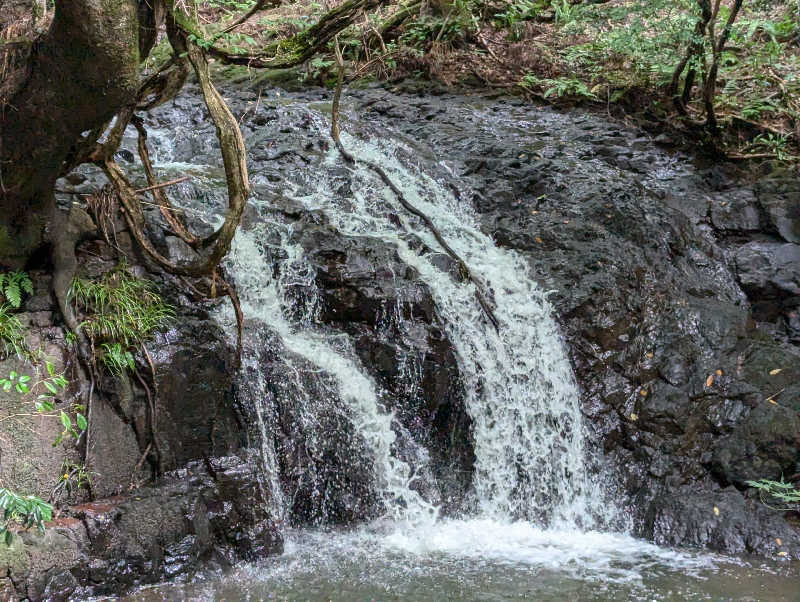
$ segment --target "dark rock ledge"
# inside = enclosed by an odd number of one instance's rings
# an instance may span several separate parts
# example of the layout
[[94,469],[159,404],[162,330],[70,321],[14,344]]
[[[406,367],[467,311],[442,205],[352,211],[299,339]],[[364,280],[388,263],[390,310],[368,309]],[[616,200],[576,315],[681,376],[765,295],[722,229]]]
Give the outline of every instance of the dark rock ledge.
[[190,463],[187,467],[168,474],[157,486],[143,487],[130,494],[115,496],[69,508],[68,515],[53,520],[43,536],[34,531],[18,533],[11,547],[0,546],[0,565],[7,570],[0,579],[0,597],[4,600],[46,600],[56,602],[98,595],[120,594],[136,586],[165,580],[187,578],[194,570],[222,570],[239,562],[282,552],[283,543],[279,528],[267,515],[253,461],[232,456],[210,460],[214,476],[203,462]]

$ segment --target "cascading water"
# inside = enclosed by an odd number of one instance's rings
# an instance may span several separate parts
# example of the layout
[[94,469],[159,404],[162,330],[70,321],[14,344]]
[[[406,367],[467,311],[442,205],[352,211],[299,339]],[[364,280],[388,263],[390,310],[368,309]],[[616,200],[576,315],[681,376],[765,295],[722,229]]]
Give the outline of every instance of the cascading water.
[[[400,163],[397,154],[413,154],[413,150],[368,144],[345,135],[344,143],[357,156],[382,165],[411,202],[426,213],[449,243],[492,292],[500,327],[496,332],[477,303],[473,284],[460,283],[432,263],[431,256],[439,247],[432,234],[411,218],[392,219],[394,211],[404,212],[369,168],[359,167],[351,175],[352,198],[338,198],[329,192],[331,174],[322,174],[313,193],[300,198],[309,210],[322,210],[343,236],[374,236],[395,245],[402,260],[416,269],[431,291],[457,354],[467,396],[467,407],[473,422],[476,461],[474,487],[481,515],[498,519],[531,519],[540,524],[590,525],[592,501],[600,499],[598,491],[591,491],[587,483],[578,390],[546,295],[536,284],[523,257],[498,247],[481,231],[472,212],[441,183]],[[414,251],[408,243],[408,233],[421,238],[429,252]],[[335,165],[338,158],[333,152],[327,161]]]
[[[392,451],[396,436],[392,428],[392,415],[381,409],[375,384],[353,358],[348,342],[339,335],[333,343],[314,328],[316,296],[313,292],[313,272],[303,260],[301,247],[289,241],[288,232],[280,224],[271,224],[282,232],[280,249],[286,254],[279,277],[273,277],[264,256],[264,248],[260,242],[267,238],[262,225],[237,235],[228,258],[229,264],[235,274],[243,311],[248,318],[257,320],[274,330],[287,350],[332,379],[336,389],[331,396],[331,404],[337,397],[345,402],[349,411],[348,417],[354,429],[365,442],[373,457],[377,489],[384,497],[385,506],[393,518],[414,521],[435,517],[437,510],[410,487],[414,477],[411,467]],[[301,308],[286,306],[295,298],[290,291],[296,285],[312,291]],[[293,364],[292,357],[284,357],[290,372],[297,374],[306,367]],[[262,444],[268,448],[272,445],[272,437],[264,436]],[[264,457],[274,457],[274,451],[269,448]],[[302,383],[297,381],[295,391],[302,391]],[[287,319],[288,314],[298,315],[295,320]]]
[[[250,201],[255,213],[236,235],[227,263],[238,289],[246,321],[245,394],[255,408],[262,441],[267,486],[281,508],[275,512],[291,522],[292,491],[286,488],[279,431],[286,428],[275,407],[275,396],[297,407],[295,436],[303,439],[304,453],[322,463],[332,441],[342,438],[353,463],[364,462],[370,469],[370,486],[358,495],[377,498],[381,520],[340,532],[302,528],[287,530],[286,554],[265,564],[242,567],[231,578],[178,593],[203,599],[276,597],[280,599],[498,599],[533,597],[540,599],[606,599],[636,591],[644,582],[660,591],[662,575],[678,575],[668,585],[681,600],[686,575],[704,574],[718,559],[670,551],[627,536],[598,531],[614,522],[613,506],[603,494],[601,475],[589,472],[579,394],[546,292],[540,289],[525,257],[498,246],[481,228],[473,209],[439,179],[447,167],[418,156],[416,145],[368,134],[356,137],[343,135],[343,143],[356,157],[380,163],[410,202],[424,211],[481,282],[500,321],[496,332],[477,303],[474,286],[446,270],[439,245],[421,223],[405,212],[375,174],[361,166],[348,168],[333,150],[293,181],[284,179]],[[342,240],[366,238],[394,249],[401,262],[411,268],[431,293],[438,318],[454,351],[472,426],[474,454],[470,500],[461,516],[440,517],[428,454],[392,413],[393,400],[358,358],[353,337],[318,320],[320,305],[314,267],[294,235],[292,221],[271,210],[271,200],[292,197],[292,211],[324,220]],[[327,138],[326,107],[281,100],[289,108],[287,121],[308,123],[308,138]],[[421,379],[417,358],[401,358],[398,372],[410,394],[416,394]],[[282,383],[265,374],[263,348],[278,349]],[[207,179],[182,202],[188,210],[202,210],[192,198],[224,185]],[[301,477],[325,494],[323,480],[310,461]],[[384,307],[383,320],[402,327],[405,319],[399,307]],[[165,141],[161,160],[174,160],[172,142]],[[232,314],[223,311],[219,318],[231,326]],[[263,175],[253,168],[251,178],[263,183]],[[334,412],[340,420],[331,422],[325,413]],[[181,174],[191,166],[176,164]]]

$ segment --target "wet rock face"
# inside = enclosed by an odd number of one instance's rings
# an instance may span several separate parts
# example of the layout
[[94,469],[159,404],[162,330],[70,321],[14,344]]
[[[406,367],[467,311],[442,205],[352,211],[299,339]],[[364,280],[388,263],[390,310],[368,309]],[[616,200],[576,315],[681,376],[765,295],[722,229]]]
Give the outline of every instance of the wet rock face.
[[[33,533],[20,534],[11,549],[0,549],[0,574],[9,576],[0,586],[2,599],[62,600],[83,598],[91,594],[121,593],[135,585],[171,578],[205,566],[224,567],[238,560],[249,560],[280,552],[281,537],[257,480],[257,463],[228,455],[242,452],[246,438],[233,397],[234,348],[208,312],[212,305],[197,304],[182,296],[182,284],[157,272],[147,273],[132,252],[127,263],[138,276],[152,279],[178,314],[168,330],[147,343],[150,360],[140,355],[138,368],[148,383],[151,360],[157,393],[151,398],[140,382],[134,381],[130,395],[122,395],[119,380],[106,373],[94,383],[88,441],[87,467],[92,475],[92,495],[103,499],[139,487],[134,495],[117,497],[81,506],[63,506],[86,501],[89,492],[81,490],[56,500],[64,515],[49,526],[43,538]],[[56,422],[33,419],[30,426],[5,419],[0,434],[3,445],[0,470],[4,486],[48,499],[60,473],[62,460],[84,463],[84,453],[70,441],[55,448],[50,444],[60,432]],[[37,289],[26,299],[21,318],[28,328],[30,349],[42,349],[70,381],[70,386],[56,407],[67,409],[71,403],[86,403],[90,384],[79,377],[74,356],[68,349],[47,274],[32,272]],[[94,240],[79,248],[80,276],[94,278],[115,267],[118,259],[106,244]],[[140,487],[149,482],[157,465],[149,431],[151,410],[155,410],[155,437],[163,471],[182,469],[168,476],[156,487]],[[4,399],[5,411],[28,415],[34,401],[20,396],[11,403]],[[12,360],[0,363],[23,374],[32,369],[28,362]],[[214,479],[198,459],[226,456],[211,462]],[[119,245],[126,248],[126,232],[117,233]],[[21,428],[21,438],[11,428]]]
[[[142,257],[130,247],[127,262],[136,275],[151,281],[167,303],[173,305],[176,314],[165,330],[146,343],[149,359],[138,353],[139,368],[149,386],[153,377],[156,391],[146,390],[139,379],[132,378],[130,396],[121,391],[119,380],[106,373],[96,386],[100,395],[93,421],[89,459],[90,468],[98,473],[94,494],[104,496],[118,493],[133,483],[146,481],[157,468],[159,457],[161,471],[175,470],[187,462],[209,456],[230,454],[244,446],[244,435],[233,394],[235,350],[228,337],[209,315],[215,304],[188,298],[182,281],[154,270],[147,271]],[[102,240],[83,243],[79,251],[81,277],[97,279],[117,265],[117,255]],[[128,233],[122,228],[116,237],[124,251]],[[151,415],[154,410],[154,443],[151,447]],[[149,448],[143,462],[138,461]]]
[[[664,543],[702,545],[733,553],[773,554],[776,536],[791,555],[800,556],[798,535],[781,516],[760,507],[744,483],[749,479],[788,476],[799,472],[798,412],[800,408],[800,330],[797,256],[800,191],[796,174],[774,174],[751,186],[719,168],[702,169],[682,156],[662,151],[650,137],[595,115],[564,114],[518,101],[373,89],[351,92],[342,113],[359,114],[361,121],[348,124],[358,135],[400,137],[415,149],[411,159],[453,186],[481,213],[485,230],[496,242],[526,255],[561,319],[581,388],[590,441],[604,454],[607,467],[592,466],[619,485],[621,505],[628,508],[637,533]],[[381,400],[396,412],[405,429],[431,449],[440,483],[450,474],[460,475],[448,490],[456,500],[468,484],[472,462],[469,421],[464,411],[451,344],[443,336],[429,292],[390,250],[371,239],[338,236],[328,224],[282,198],[284,183],[302,181],[302,174],[318,162],[327,146],[307,111],[287,109],[285,94],[246,112],[260,97],[251,89],[230,93],[248,143],[254,197],[274,199],[280,223],[292,223],[295,239],[309,256],[320,297],[318,326],[348,333],[363,364],[393,399]],[[273,382],[263,394],[275,408],[281,477],[300,521],[348,521],[371,516],[369,471],[357,439],[346,435],[347,416],[324,404],[330,396],[324,382],[289,383],[281,345],[269,338],[257,368]],[[153,118],[196,133],[175,143],[176,160],[216,165],[212,128],[188,94]],[[322,429],[337,435],[311,436],[307,418],[292,400],[296,386],[316,398]],[[422,385],[411,393],[401,367],[413,361]],[[302,92],[289,102],[327,100],[327,92]],[[262,217],[248,213],[245,225]]]
[[[387,94],[381,101],[356,93],[356,105],[379,127],[389,126],[433,149],[427,161],[442,161],[483,217],[485,228],[500,244],[526,253],[544,288],[556,290],[551,298],[561,319],[582,390],[591,441],[600,445],[631,507],[637,533],[664,543],[701,545],[733,553],[776,554],[774,537],[781,538],[790,554],[800,555],[800,536],[781,516],[758,505],[745,481],[760,478],[780,479],[800,472],[800,351],[798,344],[800,190],[796,175],[776,174],[750,186],[720,169],[695,168],[686,158],[663,152],[647,137],[596,116],[579,117],[523,107],[515,101],[489,102],[473,99],[403,97],[403,116],[392,109],[398,101]],[[715,505],[727,517],[724,521],[711,511]]]
[[413,442],[423,445],[431,454],[435,480],[440,490],[435,494],[447,511],[457,509],[468,488],[473,456],[470,419],[465,410],[463,390],[454,353],[435,312],[435,305],[429,290],[412,268],[403,264],[392,245],[368,238],[343,238],[328,228],[311,227],[299,230],[297,235],[316,271],[316,284],[321,295],[320,321],[343,330],[352,337],[357,355],[385,393],[384,404],[394,411]]
[[279,529],[268,514],[269,500],[264,501],[252,462],[231,456],[209,460],[208,465],[193,463],[168,475],[158,486],[139,488],[135,494],[104,499],[70,508],[68,516],[57,519],[42,536],[32,532],[20,534],[10,548],[0,549],[0,560],[8,569],[6,585],[10,599],[53,600],[84,599],[90,596],[121,594],[135,586],[179,577],[202,569],[220,571],[238,561],[249,560],[281,552],[283,543]]
[[[455,510],[464,497],[473,461],[469,419],[463,405],[463,392],[453,351],[440,326],[429,291],[413,271],[401,262],[393,246],[365,237],[343,237],[317,216],[303,215],[290,222],[291,244],[304,248],[303,260],[311,271],[290,279],[294,283],[288,305],[297,313],[309,312],[319,333],[348,335],[356,360],[375,381],[380,404],[394,412],[401,426],[396,445],[398,454],[413,465],[415,451],[421,444],[431,453],[435,479],[419,479],[423,488],[436,481],[437,490],[424,490],[425,495],[442,502],[447,510]],[[252,416],[256,403],[266,405],[290,520],[303,524],[354,523],[379,516],[384,510],[376,491],[373,453],[354,425],[352,412],[335,379],[293,351],[267,325],[254,322],[247,329],[251,334],[246,346],[245,372],[239,377],[238,398],[246,400]],[[279,252],[264,263],[276,278],[287,277],[281,271],[291,269]],[[264,383],[261,392],[256,384],[261,378]]]

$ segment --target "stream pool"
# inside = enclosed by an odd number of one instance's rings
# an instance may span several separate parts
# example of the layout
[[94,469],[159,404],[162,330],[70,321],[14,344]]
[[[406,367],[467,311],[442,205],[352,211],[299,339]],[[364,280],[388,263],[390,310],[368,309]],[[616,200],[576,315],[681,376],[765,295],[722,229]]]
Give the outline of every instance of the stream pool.
[[186,601],[416,601],[471,600],[478,601],[539,600],[543,601],[588,600],[684,601],[707,600],[799,601],[800,597],[800,567],[795,563],[752,562],[712,554],[664,548],[623,535],[595,532],[540,530],[526,522],[500,523],[484,519],[471,521],[451,520],[416,528],[377,524],[354,531],[288,531],[284,555],[254,564],[243,565],[226,574],[207,574],[191,582],[144,587],[122,600],[133,602]]

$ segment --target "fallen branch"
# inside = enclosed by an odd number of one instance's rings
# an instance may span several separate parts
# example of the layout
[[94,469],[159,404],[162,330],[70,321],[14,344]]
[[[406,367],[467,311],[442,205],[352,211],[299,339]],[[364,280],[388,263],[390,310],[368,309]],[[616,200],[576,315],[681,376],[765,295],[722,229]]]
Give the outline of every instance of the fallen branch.
[[[340,32],[353,24],[360,13],[387,4],[391,0],[347,0],[325,14],[311,27],[292,36],[272,43],[263,52],[256,54],[240,54],[226,50],[212,43],[205,48],[206,52],[223,63],[241,65],[256,68],[284,69],[302,64],[322,49]],[[168,5],[168,10],[171,17],[166,21],[181,30],[185,37],[191,35],[203,40],[203,35],[182,11]]]
[[169,200],[163,191],[163,187],[186,180],[188,175],[166,183],[156,184],[154,174],[147,147],[147,132],[141,119],[136,118],[132,121],[138,132],[138,153],[143,164],[147,180],[150,186],[134,191],[138,193],[151,190],[153,200],[159,207],[163,217],[171,227],[174,233],[184,242],[195,249],[201,241],[191,233],[175,212]]
[[143,188],[134,190],[136,193],[140,193],[149,191],[170,186],[189,180],[191,176],[183,176],[178,178]]
[[421,219],[445,252],[456,262],[462,275],[476,286],[476,297],[485,314],[496,330],[499,331],[499,324],[496,317],[483,292],[483,288],[466,264],[445,240],[436,226],[428,216],[409,202],[398,187],[381,166],[368,160],[361,159],[357,161],[353,155],[343,147],[340,139],[339,116],[339,109],[344,77],[344,61],[337,41],[335,48],[335,53],[338,65],[338,80],[334,95],[332,106],[331,135],[335,145],[346,162],[354,165],[360,163],[364,165],[379,176],[384,183],[391,189],[400,204],[412,214]]

